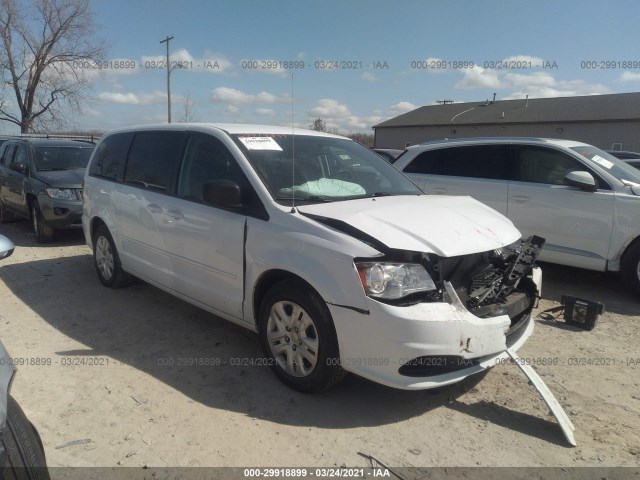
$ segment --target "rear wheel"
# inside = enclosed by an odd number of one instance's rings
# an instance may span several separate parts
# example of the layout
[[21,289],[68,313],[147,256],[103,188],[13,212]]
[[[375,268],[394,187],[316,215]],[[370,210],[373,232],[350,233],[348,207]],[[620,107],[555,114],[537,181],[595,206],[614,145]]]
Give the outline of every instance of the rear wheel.
[[0,467],[0,478],[8,480],[18,479],[37,480],[49,480],[50,476],[46,466],[45,454],[39,437],[35,429],[28,420],[20,406],[10,395],[8,398],[6,427],[0,436],[0,440],[7,455],[5,464]]
[[31,204],[31,219],[34,233],[38,242],[42,243],[46,243],[52,241],[54,236],[54,231],[51,227],[46,224],[36,201],[34,200]]
[[345,373],[339,363],[338,343],[334,325],[326,305],[316,292],[298,280],[286,280],[273,286],[265,296],[259,311],[260,337],[264,352],[269,360],[272,371],[289,387],[302,392],[315,392],[329,389],[344,377]]
[[119,256],[112,237],[108,229],[105,225],[100,225],[96,230],[94,234],[93,241],[94,261],[98,277],[103,285],[114,288],[117,288],[129,285],[133,282],[133,277],[124,271],[121,265]]

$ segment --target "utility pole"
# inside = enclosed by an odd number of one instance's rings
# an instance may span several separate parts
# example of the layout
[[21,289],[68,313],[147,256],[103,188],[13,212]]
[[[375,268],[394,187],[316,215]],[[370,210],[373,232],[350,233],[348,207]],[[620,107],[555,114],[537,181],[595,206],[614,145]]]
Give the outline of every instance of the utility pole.
[[165,39],[160,41],[160,43],[166,43],[166,55],[167,77],[167,84],[168,106],[168,123],[171,123],[171,99],[170,80],[170,76],[171,70],[170,65],[169,44],[170,40],[174,39],[173,35],[169,36],[169,34]]

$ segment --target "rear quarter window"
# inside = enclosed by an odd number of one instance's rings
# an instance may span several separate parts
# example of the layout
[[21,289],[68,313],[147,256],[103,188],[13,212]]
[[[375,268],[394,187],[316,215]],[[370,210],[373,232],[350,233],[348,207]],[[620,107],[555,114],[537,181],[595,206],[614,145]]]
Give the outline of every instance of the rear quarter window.
[[122,133],[114,134],[104,139],[97,148],[92,162],[89,169],[89,175],[118,181],[122,181],[124,177],[125,162],[127,154],[134,133]]

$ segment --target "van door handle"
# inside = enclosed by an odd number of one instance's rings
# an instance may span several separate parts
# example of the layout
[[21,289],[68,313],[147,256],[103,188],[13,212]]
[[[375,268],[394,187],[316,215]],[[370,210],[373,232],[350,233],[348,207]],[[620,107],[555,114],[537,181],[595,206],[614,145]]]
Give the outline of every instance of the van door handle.
[[167,215],[175,220],[181,220],[184,218],[184,214],[181,211],[177,210],[167,210],[166,213]]
[[448,189],[447,188],[437,187],[435,188],[433,188],[433,192],[435,192],[435,194],[444,194],[448,193]]
[[511,197],[512,199],[513,200],[518,203],[524,203],[530,200],[531,199],[529,196],[519,195],[515,195]]
[[162,213],[163,209],[159,205],[155,204],[149,204],[148,203],[147,208],[151,213]]

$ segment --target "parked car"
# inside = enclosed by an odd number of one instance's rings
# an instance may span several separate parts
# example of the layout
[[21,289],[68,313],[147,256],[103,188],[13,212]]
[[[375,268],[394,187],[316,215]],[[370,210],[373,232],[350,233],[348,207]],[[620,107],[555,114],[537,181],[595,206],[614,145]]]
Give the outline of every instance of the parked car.
[[637,169],[640,169],[640,153],[628,151],[622,151],[615,150],[606,152],[625,162]]
[[90,142],[31,138],[13,138],[4,142],[0,147],[0,223],[12,222],[17,216],[31,220],[36,238],[39,242],[52,241],[56,229],[81,228],[82,201],[81,193],[81,184],[86,166],[95,145]]
[[594,146],[574,141],[532,138],[497,137],[493,138],[466,138],[429,142],[408,148],[394,165],[427,192],[438,194],[469,195],[493,208],[512,220],[525,236],[534,233],[547,239],[539,260],[600,271],[620,271],[630,286],[640,292],[640,171]]
[[[50,478],[46,464],[45,455],[41,439],[36,429],[29,421],[20,406],[10,394],[11,384],[16,371],[15,364],[0,341],[0,479],[6,479],[23,478],[31,480],[46,480]],[[13,252],[15,245],[7,238],[0,234],[0,259],[8,258]]]
[[403,153],[403,150],[395,149],[373,148],[374,149],[371,149],[384,158],[390,163],[393,163],[397,157]]
[[284,383],[303,392],[328,389],[348,371],[386,385],[406,389],[431,388],[453,383],[493,366],[498,358],[506,358],[506,347],[519,348],[532,332],[531,311],[541,284],[541,273],[534,264],[537,241],[520,244],[520,233],[508,219],[471,198],[427,196],[391,165],[365,147],[349,139],[321,132],[264,126],[196,124],[167,124],[117,130],[104,135],[92,156],[85,176],[83,226],[88,244],[93,250],[98,279],[108,287],[123,287],[135,276],[228,320],[258,333],[266,356],[265,362]]

